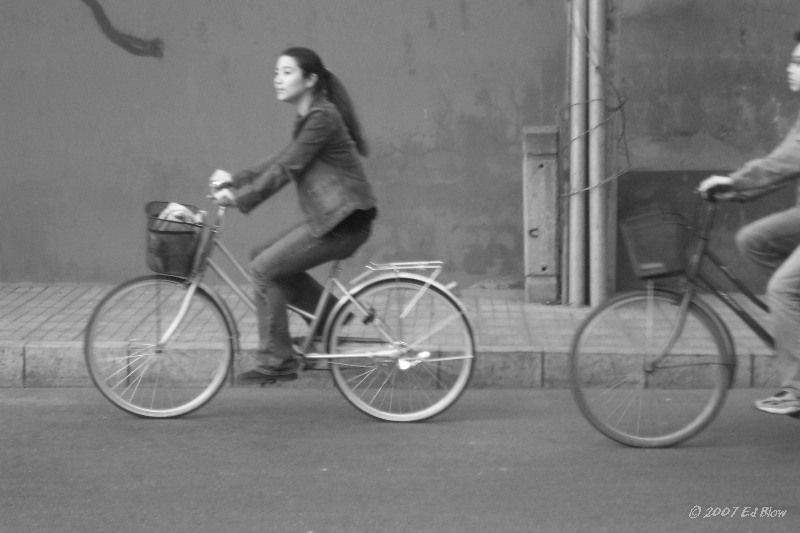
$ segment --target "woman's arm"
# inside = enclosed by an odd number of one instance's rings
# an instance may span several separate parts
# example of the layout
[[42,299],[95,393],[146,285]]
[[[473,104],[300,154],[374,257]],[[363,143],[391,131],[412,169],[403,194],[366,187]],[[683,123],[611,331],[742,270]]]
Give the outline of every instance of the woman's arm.
[[245,169],[238,172],[232,176],[231,181],[234,188],[238,188],[243,186],[252,182],[252,180],[264,173],[271,164],[275,160],[275,156],[272,156],[264,162],[251,168]]
[[736,192],[738,197],[745,200],[757,198],[775,190],[800,177],[800,132],[795,128],[780,145],[775,148],[770,154],[763,158],[750,161],[731,174],[732,185]]
[[234,190],[237,205],[242,213],[247,213],[279,190],[292,180],[301,176],[305,170],[315,159],[324,148],[333,131],[333,123],[323,110],[315,109],[303,118],[296,135],[292,142],[274,158],[246,176],[239,177],[239,183]]

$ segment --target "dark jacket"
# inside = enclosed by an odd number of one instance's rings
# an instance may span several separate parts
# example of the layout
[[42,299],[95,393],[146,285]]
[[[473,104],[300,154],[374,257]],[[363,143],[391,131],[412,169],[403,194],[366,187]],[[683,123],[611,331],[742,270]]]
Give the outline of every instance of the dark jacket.
[[354,143],[337,108],[321,95],[312,104],[308,113],[296,121],[292,142],[276,156],[258,166],[239,172],[233,176],[233,191],[240,212],[247,213],[291,181],[296,183],[300,206],[314,235],[319,236],[326,234],[355,210],[367,210],[375,207],[376,201],[366,177]]

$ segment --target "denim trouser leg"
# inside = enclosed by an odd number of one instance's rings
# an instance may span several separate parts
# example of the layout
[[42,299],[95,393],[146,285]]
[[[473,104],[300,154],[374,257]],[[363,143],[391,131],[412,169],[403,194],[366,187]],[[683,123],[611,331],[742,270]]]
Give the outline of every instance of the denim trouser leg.
[[362,227],[345,231],[336,230],[321,237],[313,236],[307,224],[302,223],[275,239],[253,250],[251,265],[257,287],[256,300],[258,313],[259,345],[258,354],[259,366],[274,367],[292,358],[293,354],[288,326],[287,303],[309,312],[313,313],[322,293],[322,287],[306,270],[336,259],[343,259],[353,254],[368,238],[371,225],[367,224]]
[[773,272],[767,286],[767,295],[775,340],[775,350],[781,370],[783,388],[800,395],[800,207],[795,207],[758,220],[743,228],[737,235],[737,244],[742,252],[758,264]]

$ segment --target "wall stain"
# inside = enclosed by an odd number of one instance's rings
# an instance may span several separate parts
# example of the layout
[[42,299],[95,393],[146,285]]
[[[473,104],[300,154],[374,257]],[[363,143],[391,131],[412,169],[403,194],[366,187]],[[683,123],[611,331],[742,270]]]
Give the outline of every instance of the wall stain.
[[437,20],[435,15],[432,9],[428,8],[426,12],[428,29],[433,32],[436,32],[438,29]]
[[405,62],[408,66],[407,73],[412,76],[416,76],[416,69],[414,65],[416,60],[416,53],[413,38],[408,30],[405,30],[403,36],[403,48],[405,51]]
[[146,56],[159,58],[163,58],[163,43],[162,39],[158,38],[146,40],[121,32],[115,28],[106,14],[104,9],[98,0],[81,0],[92,12],[103,34],[111,41],[130,53],[139,56]]
[[467,0],[460,0],[459,7],[460,22],[461,26],[462,32],[469,30],[470,25],[470,21],[469,17],[468,10]]

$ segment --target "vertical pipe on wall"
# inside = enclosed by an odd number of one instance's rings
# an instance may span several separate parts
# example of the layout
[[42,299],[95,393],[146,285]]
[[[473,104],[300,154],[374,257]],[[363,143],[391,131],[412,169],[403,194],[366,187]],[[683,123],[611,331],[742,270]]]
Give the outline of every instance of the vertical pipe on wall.
[[568,303],[572,305],[583,305],[586,301],[585,281],[586,277],[586,195],[582,192],[586,187],[586,132],[587,128],[586,105],[587,96],[586,73],[587,58],[586,53],[587,36],[586,29],[587,0],[572,0],[570,21],[570,100],[569,104],[570,128],[570,146],[569,179],[571,192],[569,206],[569,242]]
[[606,163],[605,88],[604,84],[606,35],[606,0],[589,0],[589,32],[588,97],[589,135],[588,144],[589,160],[588,171],[589,177],[589,263],[590,267],[589,300],[590,305],[597,305],[607,297],[606,238],[606,220],[607,188],[602,184],[606,174]]

